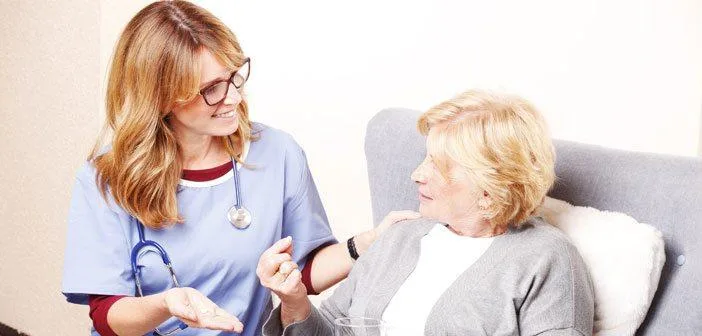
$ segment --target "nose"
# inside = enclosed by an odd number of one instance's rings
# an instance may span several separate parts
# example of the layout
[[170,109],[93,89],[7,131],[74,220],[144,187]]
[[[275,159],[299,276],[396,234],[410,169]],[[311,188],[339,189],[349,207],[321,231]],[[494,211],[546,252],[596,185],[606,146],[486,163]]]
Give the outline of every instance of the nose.
[[423,163],[419,163],[421,164],[413,171],[411,175],[411,179],[416,183],[422,184],[426,183],[427,178],[423,168]]
[[241,102],[241,95],[238,89],[231,83],[229,83],[229,87],[227,93],[224,100],[224,104],[227,105],[235,105]]

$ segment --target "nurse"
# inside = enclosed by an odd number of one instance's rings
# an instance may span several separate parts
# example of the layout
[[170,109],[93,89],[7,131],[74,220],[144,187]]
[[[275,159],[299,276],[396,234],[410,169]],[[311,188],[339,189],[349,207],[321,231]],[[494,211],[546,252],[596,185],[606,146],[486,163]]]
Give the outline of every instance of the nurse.
[[291,136],[279,130],[251,121],[243,90],[253,63],[243,52],[233,33],[218,19],[204,9],[184,1],[164,1],[146,6],[128,23],[117,44],[109,73],[106,107],[106,128],[88,159],[77,175],[70,208],[62,289],[69,303],[89,304],[94,335],[141,335],[145,334],[216,335],[227,332],[260,336],[261,319],[271,308],[271,293],[261,286],[255,273],[260,255],[275,243],[278,249],[292,253],[280,254],[297,265],[308,293],[325,290],[347,276],[356,253],[362,253],[389,224],[414,214],[390,215],[378,229],[364,232],[340,244],[334,239],[304,154]]

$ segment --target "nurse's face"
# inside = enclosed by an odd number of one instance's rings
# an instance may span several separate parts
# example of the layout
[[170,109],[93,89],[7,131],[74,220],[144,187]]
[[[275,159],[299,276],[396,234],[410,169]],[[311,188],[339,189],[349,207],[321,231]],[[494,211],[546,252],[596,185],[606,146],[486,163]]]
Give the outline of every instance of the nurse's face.
[[[239,123],[237,108],[242,100],[240,92],[233,84],[229,82],[229,89],[224,99],[213,106],[209,106],[202,95],[198,95],[190,102],[177,106],[172,110],[171,125],[177,134],[184,137],[203,136],[224,136],[232,134],[238,129]],[[200,89],[206,89],[212,82],[225,81],[231,77],[231,71],[221,64],[206,48],[201,53],[201,64],[200,68],[201,78]]]

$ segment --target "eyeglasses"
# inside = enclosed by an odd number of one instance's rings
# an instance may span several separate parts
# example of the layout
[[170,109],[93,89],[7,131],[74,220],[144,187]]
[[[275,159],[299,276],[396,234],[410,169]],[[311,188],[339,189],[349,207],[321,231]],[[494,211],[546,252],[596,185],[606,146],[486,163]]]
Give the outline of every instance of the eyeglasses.
[[240,89],[244,85],[248,78],[250,73],[250,58],[246,58],[240,68],[232,73],[229,79],[217,81],[200,90],[199,93],[204,99],[207,105],[212,106],[216,105],[223,101],[227,96],[230,85],[230,83],[234,85],[236,89]]

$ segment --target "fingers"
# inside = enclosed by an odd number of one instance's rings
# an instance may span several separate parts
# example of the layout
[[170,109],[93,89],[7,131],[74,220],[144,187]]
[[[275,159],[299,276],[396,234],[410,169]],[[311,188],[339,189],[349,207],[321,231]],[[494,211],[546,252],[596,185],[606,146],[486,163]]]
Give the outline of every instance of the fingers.
[[296,268],[290,272],[290,273],[286,278],[281,284],[279,288],[279,291],[288,295],[293,295],[298,294],[299,286],[302,285],[301,278],[301,272]]
[[189,322],[193,323],[197,322],[197,314],[193,311],[189,305],[176,305],[169,309],[171,314],[177,318],[182,320],[187,323]]
[[191,305],[197,316],[195,323],[189,324],[187,320],[183,322],[194,327],[216,330],[239,332],[243,331],[243,324],[234,316],[223,310],[208,298],[198,291],[193,289],[188,289],[188,296]]
[[276,293],[282,300],[291,299],[306,298],[306,289],[304,285],[301,281],[301,273],[298,266],[292,259],[291,255],[293,246],[291,237],[287,237],[278,241],[263,253],[259,261],[257,269],[257,274],[262,285]]
[[289,276],[293,271],[298,269],[298,265],[292,261],[287,261],[282,263],[277,271],[271,278],[271,286],[277,289]]
[[387,227],[400,221],[411,219],[416,219],[421,217],[421,214],[417,212],[409,210],[403,210],[401,211],[393,211],[389,213],[382,221],[379,226]]
[[415,211],[407,210],[402,210],[400,211],[392,211],[386,215],[377,228],[378,233],[382,234],[389,226],[398,222],[405,220],[412,219],[416,219],[421,217],[421,214]]
[[299,269],[294,268],[287,277],[277,284],[273,290],[284,303],[291,304],[295,304],[307,299],[307,290],[305,286],[302,282],[302,276]]
[[275,272],[269,276],[260,276],[261,284],[275,293],[283,300],[291,298],[298,298],[302,296],[306,296],[307,292],[305,287],[301,280],[302,276],[298,265],[291,260],[286,260],[279,264],[279,265]]
[[292,251],[292,237],[289,236],[279,240],[275,243],[262,254],[266,254],[273,255],[273,254],[288,253],[290,254]]
[[286,261],[282,263],[281,262],[278,272],[286,278],[292,271],[297,269],[298,268],[297,264],[291,261]]
[[212,310],[208,310],[207,313],[202,315],[201,321],[202,327],[209,329],[235,332],[239,333],[243,331],[243,325],[236,317],[232,315],[220,308],[215,305]]
[[280,240],[275,243],[261,255],[256,272],[263,286],[275,291],[293,270],[299,268],[292,260],[292,238],[289,236]]
[[395,223],[402,220],[412,219],[416,219],[421,217],[421,214],[418,212],[410,210],[403,210],[399,211],[394,211],[390,212],[386,218],[390,219],[392,223]]
[[288,276],[292,271],[298,268],[298,265],[291,260],[287,260],[279,263],[277,268],[273,272],[266,271],[267,275],[263,276],[260,276],[261,283],[266,287],[275,290]]
[[282,253],[280,254],[265,254],[261,256],[257,270],[257,275],[263,280],[272,277],[279,269],[283,263],[293,260],[292,259],[291,255],[286,253]]
[[170,314],[182,320],[187,323],[186,321],[193,322],[197,320],[197,315],[192,306],[189,298],[184,288],[175,288],[166,292],[164,299],[169,310]]

